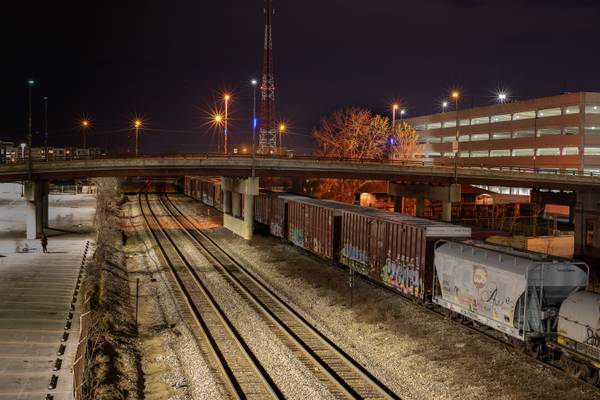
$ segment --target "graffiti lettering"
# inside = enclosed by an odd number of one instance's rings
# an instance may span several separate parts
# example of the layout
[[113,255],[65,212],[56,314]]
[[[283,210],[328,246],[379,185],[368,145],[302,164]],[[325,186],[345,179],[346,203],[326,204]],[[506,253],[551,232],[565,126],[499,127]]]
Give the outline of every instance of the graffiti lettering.
[[587,339],[585,340],[585,344],[592,345],[590,346],[600,347],[600,335],[597,334],[593,329],[589,328],[587,328]]

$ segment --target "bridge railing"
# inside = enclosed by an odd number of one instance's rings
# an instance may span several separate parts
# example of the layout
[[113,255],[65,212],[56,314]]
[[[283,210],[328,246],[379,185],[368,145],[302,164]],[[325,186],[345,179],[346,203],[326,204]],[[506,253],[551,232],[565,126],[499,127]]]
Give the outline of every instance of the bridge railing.
[[[141,155],[139,158],[151,159],[168,158],[191,159],[284,159],[302,160],[318,162],[380,164],[421,167],[428,167],[449,170],[454,170],[454,160],[410,159],[399,160],[383,158],[356,158],[317,156],[295,155],[265,154],[227,154],[212,152],[205,152],[201,153],[158,153]],[[600,177],[600,172],[575,170],[571,169],[512,166],[501,167],[480,165],[471,165],[459,161],[458,168],[462,169],[487,170],[492,170],[538,174],[549,174],[569,176],[591,176]],[[38,157],[32,157],[32,162],[38,163],[47,161],[56,162],[68,162],[80,160],[114,160],[131,159],[136,157],[128,153],[108,154],[84,156],[56,157],[52,158]],[[30,163],[26,157],[15,159],[0,159],[0,163],[14,165]]]

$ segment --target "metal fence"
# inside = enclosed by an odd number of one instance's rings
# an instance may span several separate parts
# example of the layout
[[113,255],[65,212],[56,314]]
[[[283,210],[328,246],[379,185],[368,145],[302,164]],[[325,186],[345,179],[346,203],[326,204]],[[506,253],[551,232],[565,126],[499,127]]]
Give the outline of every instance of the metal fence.
[[82,314],[80,316],[80,325],[79,340],[76,351],[75,358],[72,369],[73,377],[73,398],[76,400],[83,400],[83,391],[85,380],[86,369],[88,362],[88,341],[91,325],[91,314],[89,301],[85,301],[83,304]]

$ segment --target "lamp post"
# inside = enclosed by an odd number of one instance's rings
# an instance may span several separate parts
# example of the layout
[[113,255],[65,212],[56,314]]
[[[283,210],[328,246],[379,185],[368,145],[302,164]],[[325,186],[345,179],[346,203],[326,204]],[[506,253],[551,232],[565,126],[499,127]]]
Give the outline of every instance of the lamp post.
[[395,127],[396,113],[399,107],[399,105],[397,104],[393,104],[392,109],[392,132],[393,132]]
[[[81,122],[82,133],[83,141],[83,149],[87,149],[87,139],[86,136],[88,127],[89,129],[90,124],[89,120],[85,119],[84,118]],[[137,148],[137,143],[136,146]]]
[[228,106],[230,98],[230,94],[225,94],[224,97],[225,105],[224,126],[224,154],[227,155],[228,153]]
[[400,120],[402,121],[405,114],[406,114],[406,110],[405,109],[401,109],[400,112]]
[[139,153],[139,132],[142,126],[142,122],[140,119],[136,119],[135,121],[134,119],[135,137],[135,156],[137,157]]
[[508,97],[507,93],[501,92],[499,92],[497,98],[498,102],[502,104],[506,102],[508,98]]
[[49,157],[48,152],[48,97],[43,97],[44,103],[44,155],[47,162]]
[[284,125],[283,123],[279,125],[279,137],[280,151],[280,155],[283,155],[283,149],[282,138],[286,128],[285,123]]
[[252,153],[254,157],[255,151],[255,140],[257,124],[256,111],[256,95],[257,83],[258,83],[256,79],[252,79],[251,84],[253,88],[253,110],[252,131]]
[[28,81],[28,134],[27,139],[28,151],[28,155],[29,161],[31,164],[31,157],[32,135],[32,88],[36,82],[31,79]]
[[448,102],[447,101],[443,101],[442,104],[442,113],[445,113],[445,111],[448,105]]
[[454,158],[454,177],[455,183],[458,183],[458,177],[457,172],[459,152],[458,146],[459,142],[459,108],[458,106],[460,97],[460,93],[457,91],[453,91],[451,95],[452,99],[455,101],[456,119],[456,124],[455,143],[453,144]]

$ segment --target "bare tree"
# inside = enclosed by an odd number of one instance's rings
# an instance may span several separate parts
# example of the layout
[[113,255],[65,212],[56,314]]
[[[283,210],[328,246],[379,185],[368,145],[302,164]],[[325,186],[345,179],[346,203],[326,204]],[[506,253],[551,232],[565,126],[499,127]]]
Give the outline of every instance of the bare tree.
[[405,121],[401,121],[393,128],[389,141],[390,148],[389,149],[389,159],[394,160],[406,160],[413,159],[423,153],[423,145],[419,143],[419,134],[412,126]]

